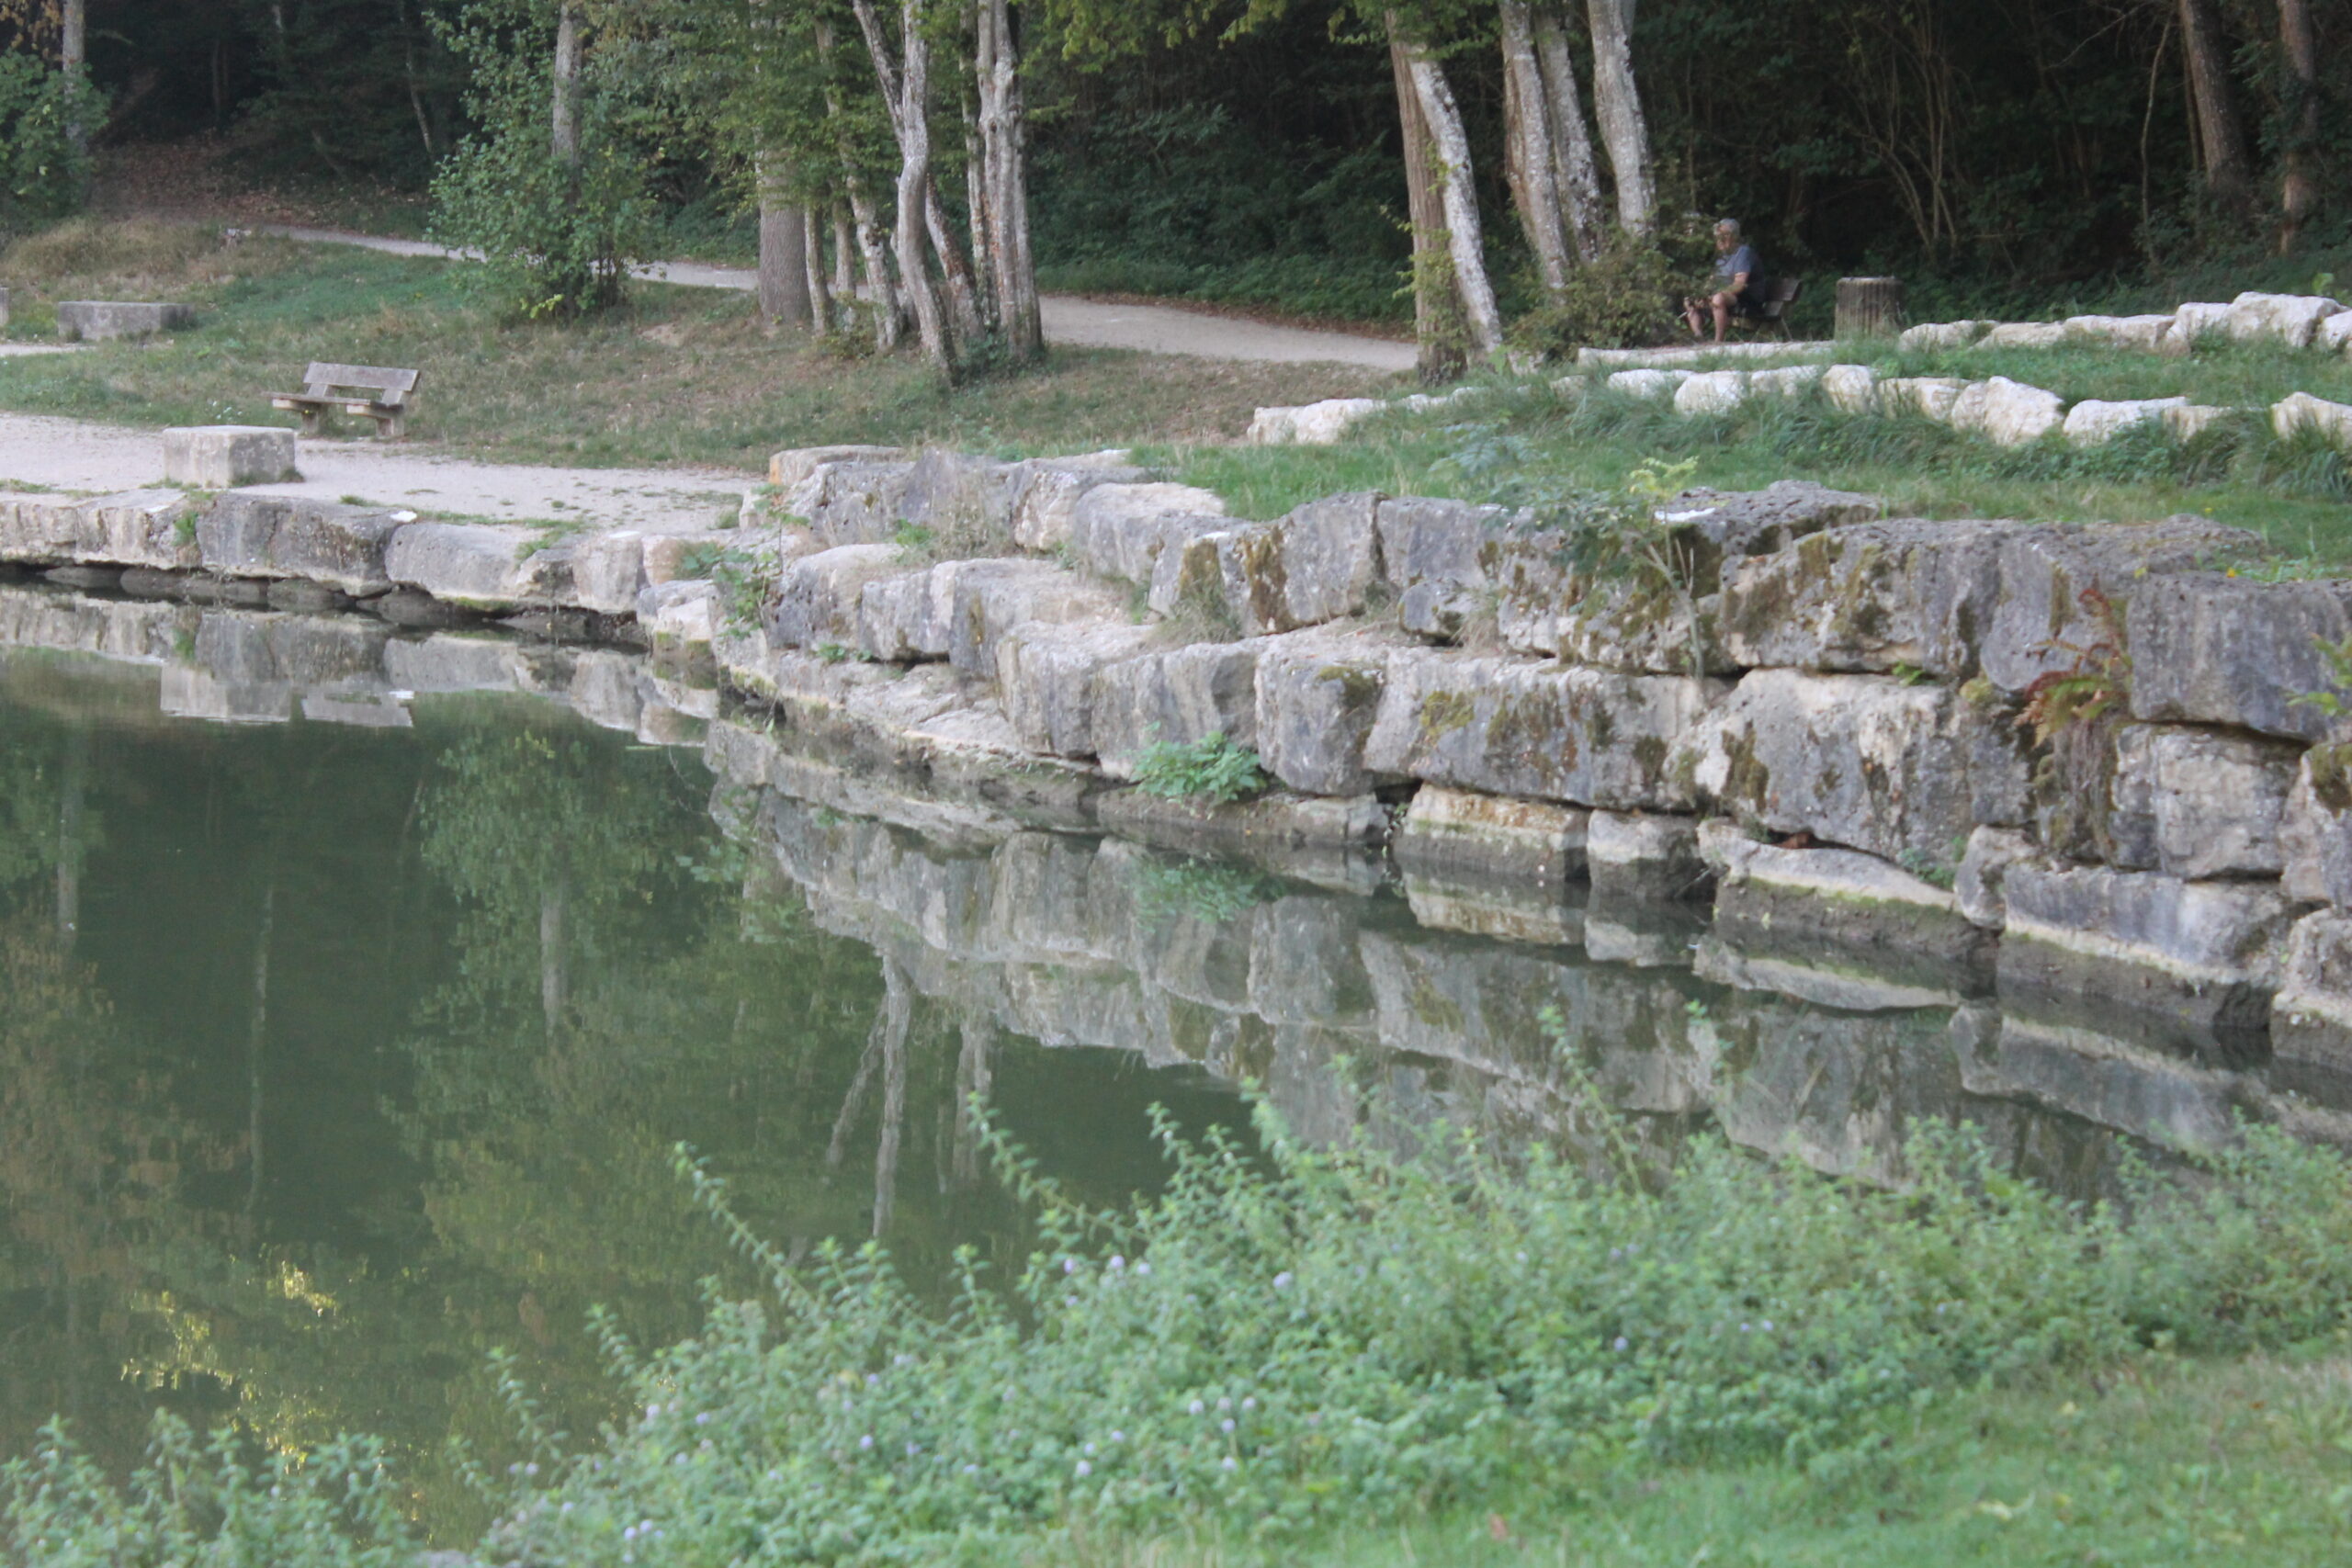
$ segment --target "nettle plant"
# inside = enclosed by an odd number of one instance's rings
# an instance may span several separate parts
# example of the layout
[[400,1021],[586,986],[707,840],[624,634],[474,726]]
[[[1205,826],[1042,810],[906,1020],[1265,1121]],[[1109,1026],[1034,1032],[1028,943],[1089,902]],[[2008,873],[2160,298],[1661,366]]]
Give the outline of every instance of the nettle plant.
[[1229,804],[1261,795],[1272,784],[1257,750],[1238,745],[1222,731],[1216,731],[1188,744],[1156,741],[1145,749],[1136,763],[1136,784],[1143,793],[1161,798]]

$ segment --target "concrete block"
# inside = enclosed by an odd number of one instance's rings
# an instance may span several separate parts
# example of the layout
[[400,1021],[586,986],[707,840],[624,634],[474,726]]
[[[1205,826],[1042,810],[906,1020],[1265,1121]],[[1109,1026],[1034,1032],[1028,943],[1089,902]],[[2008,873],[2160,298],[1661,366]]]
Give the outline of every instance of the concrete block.
[[64,341],[104,341],[148,336],[164,331],[193,327],[196,321],[193,308],[185,304],[100,301],[60,301],[56,308],[59,337]]
[[166,428],[162,434],[165,481],[207,490],[227,490],[251,485],[288,482],[298,479],[296,432],[286,428],[237,425]]

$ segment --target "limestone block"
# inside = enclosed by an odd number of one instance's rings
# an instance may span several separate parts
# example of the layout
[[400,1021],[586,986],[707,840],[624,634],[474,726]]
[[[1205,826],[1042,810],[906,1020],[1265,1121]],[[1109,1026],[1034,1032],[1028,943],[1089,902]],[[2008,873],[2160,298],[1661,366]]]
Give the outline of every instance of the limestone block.
[[1990,622],[1999,596],[2002,546],[2029,525],[1999,522],[1903,520],[1866,523],[1818,532],[1769,555],[1752,556],[1731,566],[1721,599],[1720,622],[1725,649],[1732,661],[1743,667],[1784,666],[1821,671],[1888,672],[1902,665],[1964,681],[1977,667],[1979,631]]
[[1810,481],[1781,480],[1755,492],[1725,492],[1699,488],[1683,493],[1657,508],[1657,520],[1671,529],[1674,547],[1689,562],[1692,591],[1702,597],[1718,590],[1725,563],[1754,555],[1772,552],[1819,530],[1875,519],[1884,510],[1878,497],[1832,490]]
[[2130,727],[2119,737],[2114,796],[2119,821],[2110,829],[2119,845],[2118,863],[2191,880],[2234,876],[2278,876],[2285,867],[2281,830],[2303,749],[2298,745],[2210,730],[2143,725]]
[[193,307],[185,304],[107,301],[59,301],[56,307],[57,330],[61,340],[95,342],[145,337],[163,332],[194,327],[197,320]]
[[65,593],[0,593],[0,646],[91,654],[109,660],[158,666],[180,656],[179,651],[199,625],[199,612],[186,604],[87,599]]
[[1682,739],[1671,767],[1704,804],[1772,833],[1799,833],[1914,866],[1952,867],[1976,825],[2021,823],[2028,816],[2029,771],[2019,731],[2006,714],[1988,714],[1948,686],[1913,685],[1873,675],[1810,675],[1788,670],[1758,670],[1745,677],[1730,698]]
[[1879,410],[1886,414],[1912,413],[1939,423],[1947,422],[1968,382],[1956,377],[1917,377],[1883,379],[1878,385]]
[[1668,773],[1668,752],[1714,701],[1721,684],[1679,677],[1632,676],[1518,659],[1407,650],[1396,655],[1365,757],[1368,768],[1443,786],[1617,809],[1680,809],[1691,792]]
[[2329,743],[2310,749],[2300,761],[2278,829],[2284,886],[2290,897],[2312,902],[2324,901],[2352,908],[2352,749]]
[[998,670],[998,649],[1004,637],[1015,626],[1025,624],[1113,623],[1124,615],[1124,599],[1104,585],[1043,561],[1017,560],[948,562],[932,570],[933,607],[946,604],[946,657],[956,669],[968,675],[993,679]]
[[1757,840],[1728,822],[1709,821],[1700,829],[1699,852],[1717,875],[1716,911],[1718,929],[1735,934],[1770,931],[1777,946],[1792,947],[1817,942],[1964,963],[1981,954],[1986,939],[1962,913],[1955,896],[1879,857],[1841,848],[1787,849]]
[[1904,353],[1946,351],[1972,346],[1998,324],[1988,321],[1965,320],[1951,322],[1924,324],[1912,327],[1898,334],[1897,348]]
[[1257,666],[1255,733],[1266,771],[1293,789],[1312,795],[1351,795],[1394,780],[1367,769],[1363,755],[1385,691],[1388,660],[1401,639],[1367,633],[1320,629],[1265,639]]
[[1042,753],[1074,758],[1095,756],[1093,706],[1097,675],[1107,666],[1148,651],[1154,637],[1153,628],[1119,623],[1021,623],[1008,629],[997,645],[997,681],[1008,718],[1024,748]]
[[897,535],[902,524],[903,505],[913,478],[915,463],[900,460],[859,458],[824,462],[814,467],[806,479],[787,491],[784,503],[785,513],[805,519],[824,547],[888,542]]
[[657,655],[710,649],[718,632],[721,614],[716,584],[707,581],[674,581],[640,590],[636,610],[640,630]]
[[2132,591],[2129,625],[2132,668],[2132,714],[2143,720],[2225,725],[2288,739],[2328,739],[2337,725],[2322,709],[2300,701],[2305,694],[2334,690],[2334,679],[2318,644],[2340,645],[2352,635],[2352,581],[2265,581],[2205,570],[2152,577]]
[[1585,839],[1587,866],[1596,897],[1611,896],[1623,898],[1672,899],[1701,896],[1707,892],[1713,874],[1698,850],[1700,823],[1695,817],[1601,810],[1591,812]]
[[2065,440],[2076,446],[2102,445],[2124,430],[2152,422],[2164,423],[2168,415],[2188,408],[2186,397],[2116,401],[2089,400],[2077,403],[2068,412],[2063,426]]
[[641,535],[637,543],[644,586],[657,586],[691,576],[707,578],[715,558],[773,554],[778,566],[825,547],[811,529],[797,524],[680,533]]
[[2013,829],[1979,826],[1971,836],[1958,869],[1953,890],[1961,913],[1973,924],[1996,932],[2006,924],[2006,906],[2003,892],[2004,880],[2010,866],[2041,857],[2041,849],[2028,833]]
[[2271,422],[2274,432],[2282,439],[2293,436],[2300,429],[2312,429],[2336,446],[2352,449],[2352,405],[2332,402],[2298,390],[2271,408]]
[[635,655],[606,649],[578,649],[571,660],[571,676],[563,694],[568,705],[594,726],[636,736],[643,721],[644,703],[639,677],[643,661]]
[[902,664],[945,659],[947,643],[946,614],[934,608],[933,586],[937,569],[916,569],[877,578],[862,584],[854,614],[855,648],[868,657],[884,662]]
[[2211,1048],[2210,1038],[2165,1040],[2101,1010],[2094,1019],[2041,1016],[2054,1010],[2065,1015],[2087,1010],[2040,1007],[2031,1014],[2019,1014],[2006,997],[1990,1041],[1962,1055],[1963,1081],[1971,1094],[2050,1107],[2076,1122],[2109,1129],[2147,1144],[2174,1148],[2225,1147],[2238,1137],[2240,1118],[2253,1109],[2241,1075],[2200,1065],[2182,1053],[2185,1049]]
[[1114,451],[1072,457],[1034,460],[1022,466],[1027,478],[1019,485],[1012,513],[1012,539],[1019,548],[1039,553],[1052,553],[1073,541],[1079,502],[1089,491],[1104,484],[1132,484],[1145,481],[1145,472],[1128,463],[1125,452]]
[[478,691],[520,691],[529,687],[525,650],[520,644],[505,638],[436,632],[420,639],[396,637],[384,647],[384,673],[393,687],[417,694],[449,694]]
[[2238,416],[2239,411],[2224,407],[2199,405],[2190,405],[2168,411],[2162,416],[2167,431],[2175,439],[2184,442],[2193,441],[2215,426]]
[[1587,811],[1566,806],[1430,786],[1416,792],[1393,849],[1398,866],[1407,872],[1453,879],[1493,879],[1559,888],[1583,872]]
[[2075,668],[2085,649],[2112,637],[2103,618],[2132,600],[2131,643],[2138,681],[2147,678],[2136,600],[2160,579],[2209,564],[2257,557],[2264,547],[2257,536],[2199,517],[2185,515],[2144,525],[2040,525],[2019,529],[2002,543],[2000,592],[1978,641],[1981,670],[2004,693],[2021,695],[2041,675]]
[[2175,328],[2175,317],[2169,313],[2120,317],[2105,315],[2087,315],[2070,318],[2064,323],[2067,341],[2152,352],[2158,351]]
[[2229,307],[2222,321],[2224,333],[2235,342],[2271,341],[2295,348],[2310,347],[2320,323],[2345,310],[2334,298],[2247,292],[2238,295]]
[[197,549],[184,529],[193,508],[188,497],[174,490],[130,491],[82,500],[51,494],[0,494],[0,560],[36,564],[66,563],[92,567],[145,567],[164,570],[184,570],[197,565]]
[[385,551],[386,573],[395,584],[414,588],[446,603],[476,609],[504,608],[526,604],[568,604],[571,601],[573,548],[567,546],[542,547],[537,532],[519,526],[414,522],[395,530]]
[[1648,400],[1656,400],[1674,394],[1694,373],[1687,370],[1642,368],[1615,372],[1607,377],[1606,387],[1611,392]]
[[2058,347],[2065,342],[2068,334],[2065,322],[2029,322],[2025,323],[2002,323],[1992,328],[1975,346],[1995,349],[2030,348],[2035,349]]
[[2231,305],[2208,302],[2187,302],[2176,308],[2173,328],[2161,345],[2164,352],[2184,355],[2203,339],[2226,335]]
[[2061,427],[2065,405],[2056,394],[1996,376],[1984,382],[1969,384],[1956,399],[1946,419],[1957,430],[1984,435],[1999,446],[2009,447],[2030,445]]
[[1384,405],[1376,399],[1332,399],[1301,407],[1258,408],[1245,440],[1250,445],[1290,445],[1330,446],[1339,444],[1354,425],[1378,413]]
[[1690,374],[1674,389],[1673,400],[1677,412],[1687,417],[1732,412],[1747,399],[1747,373],[1737,370],[1719,370]]
[[1379,573],[1378,516],[1383,498],[1371,492],[1338,495],[1307,503],[1276,524],[1283,577],[1281,596],[1282,617],[1289,626],[1311,626],[1362,613]]
[[2002,990],[2075,992],[2118,1004],[2175,1011],[2204,1027],[2226,1030],[2260,1027],[2283,973],[2288,934],[2297,908],[2274,882],[2188,882],[2162,874],[2023,861],[2007,869],[2003,881],[2006,924],[1998,957]]
[[900,520],[932,533],[938,555],[953,557],[1001,556],[1012,548],[1012,523],[1017,491],[1025,476],[1018,465],[933,447],[921,454],[908,477],[906,491],[899,502]]
[[1735,674],[1738,666],[1723,649],[1718,625],[1719,599],[1712,594],[1685,603],[1678,593],[1655,584],[1622,580],[1592,585],[1542,623],[1512,614],[1514,600],[1506,593],[1502,624],[1506,644],[1515,650],[1553,652],[1566,660],[1600,669],[1636,674],[1690,674],[1695,661],[1701,673]]
[[1826,400],[1838,412],[1853,416],[1879,412],[1878,378],[1874,369],[1868,366],[1839,365],[1827,367],[1820,381]]
[[1148,599],[1153,612],[1169,616],[1189,603],[1215,606],[1218,619],[1250,637],[1316,626],[1362,612],[1378,572],[1376,518],[1380,497],[1370,493],[1337,496],[1307,504],[1278,523],[1238,525],[1194,536],[1160,552]]
[[1193,487],[1163,483],[1112,484],[1096,485],[1078,499],[1072,512],[1070,543],[1085,565],[1096,573],[1148,587],[1161,551],[1170,544],[1227,526],[1224,502],[1211,492]]
[[574,600],[581,608],[612,615],[634,615],[638,595],[649,584],[645,569],[645,536],[636,530],[619,529],[582,536],[574,544]]
[[162,673],[160,711],[167,716],[198,719],[214,724],[289,723],[295,708],[294,688],[279,682],[233,685],[201,669],[175,664],[166,666]]
[[2278,1060],[2320,1066],[2340,1072],[2352,1071],[2352,916],[2337,908],[2310,913],[2292,927],[2288,944],[2288,954],[2268,1021],[2273,1055]]
[[783,567],[767,630],[771,647],[817,649],[831,645],[845,649],[857,647],[862,597],[867,584],[885,578],[908,575],[904,550],[888,544],[858,544],[828,548],[791,561]]
[[1402,626],[1418,635],[1451,639],[1490,602],[1496,587],[1487,570],[1491,536],[1509,516],[1502,508],[1445,500],[1403,498],[1382,501],[1377,507],[1376,525],[1384,577],[1399,602]]
[[2341,310],[2324,318],[2315,327],[2310,346],[2315,350],[2330,354],[2343,354],[2352,343],[2352,310]]
[[1256,667],[1263,644],[1251,642],[1208,644],[1149,652],[1105,665],[1096,673],[1091,698],[1093,740],[1103,770],[1114,778],[1132,779],[1142,754],[1154,744],[1188,745],[1220,732],[1238,747],[1256,747]]
[[1792,400],[1801,398],[1824,380],[1827,367],[1816,365],[1804,365],[1754,372],[1748,376],[1748,390],[1753,396],[1772,397]]
[[161,434],[165,481],[207,490],[225,490],[252,485],[275,484],[297,479],[296,434],[291,429],[240,425],[165,428]]
[[769,482],[787,491],[797,489],[815,476],[819,468],[833,464],[860,462],[885,463],[899,461],[906,456],[899,448],[873,446],[832,446],[780,451],[772,457],[769,467]]
[[204,570],[227,577],[303,580],[327,584],[356,598],[384,593],[393,586],[386,555],[392,537],[414,518],[413,513],[300,498],[238,493],[221,496],[196,522],[197,552]]
[[1478,873],[1448,874],[1400,868],[1399,878],[1412,919],[1423,931],[1453,932],[1497,942],[1555,946],[1573,945],[1583,939],[1585,927],[1581,905],[1567,886],[1555,882],[1507,880]]

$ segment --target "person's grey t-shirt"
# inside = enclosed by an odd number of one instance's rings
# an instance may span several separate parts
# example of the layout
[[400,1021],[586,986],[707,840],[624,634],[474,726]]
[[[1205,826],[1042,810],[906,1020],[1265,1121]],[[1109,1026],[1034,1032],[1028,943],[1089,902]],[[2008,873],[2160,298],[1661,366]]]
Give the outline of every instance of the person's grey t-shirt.
[[1715,275],[1728,281],[1744,272],[1748,275],[1748,287],[1753,289],[1762,282],[1762,269],[1760,258],[1751,245],[1742,243],[1728,254],[1719,258],[1715,267]]

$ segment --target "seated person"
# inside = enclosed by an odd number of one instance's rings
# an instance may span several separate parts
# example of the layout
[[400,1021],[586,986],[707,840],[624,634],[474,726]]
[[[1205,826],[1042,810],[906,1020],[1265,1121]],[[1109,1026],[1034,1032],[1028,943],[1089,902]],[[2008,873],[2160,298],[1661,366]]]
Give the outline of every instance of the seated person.
[[1703,337],[1706,318],[1712,314],[1714,342],[1724,342],[1734,315],[1753,319],[1762,318],[1763,263],[1755,249],[1743,242],[1738,220],[1725,218],[1715,226],[1714,238],[1718,259],[1713,271],[1724,286],[1710,298],[1687,297],[1684,303],[1685,321],[1694,337]]

